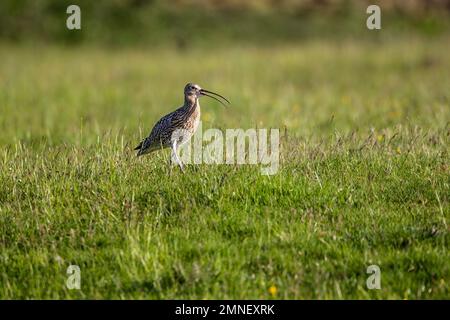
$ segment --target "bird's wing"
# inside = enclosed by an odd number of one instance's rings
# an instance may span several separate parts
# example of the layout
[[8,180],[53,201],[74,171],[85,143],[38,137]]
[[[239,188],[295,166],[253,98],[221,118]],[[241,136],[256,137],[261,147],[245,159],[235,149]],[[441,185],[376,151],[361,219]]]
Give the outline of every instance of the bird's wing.
[[174,115],[178,110],[177,110],[161,118],[155,125],[151,131],[148,137],[143,140],[134,150],[139,150],[138,155],[142,155],[148,153],[157,149],[161,147],[166,147],[170,141],[170,137],[172,133],[173,129],[172,123]]

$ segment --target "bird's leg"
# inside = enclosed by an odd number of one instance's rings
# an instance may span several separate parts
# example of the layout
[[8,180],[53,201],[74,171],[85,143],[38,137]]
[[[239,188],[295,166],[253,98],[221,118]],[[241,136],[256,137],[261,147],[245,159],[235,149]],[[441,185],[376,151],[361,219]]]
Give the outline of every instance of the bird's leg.
[[182,163],[178,156],[177,151],[177,143],[176,138],[173,142],[172,147],[172,161],[175,160],[175,162],[179,165],[181,170],[184,172],[183,164]]

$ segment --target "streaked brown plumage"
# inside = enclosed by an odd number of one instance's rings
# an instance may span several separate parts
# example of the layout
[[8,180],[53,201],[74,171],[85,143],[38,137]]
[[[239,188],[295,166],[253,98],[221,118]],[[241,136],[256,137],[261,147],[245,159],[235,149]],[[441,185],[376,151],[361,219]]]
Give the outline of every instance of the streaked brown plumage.
[[137,157],[162,148],[172,147],[172,159],[176,161],[183,171],[183,166],[177,154],[178,147],[190,139],[197,129],[200,121],[200,109],[199,98],[202,96],[207,96],[215,99],[223,104],[223,102],[215,97],[208,94],[213,94],[223,99],[229,103],[227,99],[218,94],[201,88],[197,84],[188,83],[184,89],[184,105],[173,112],[163,117],[156,123],[148,137],[143,140],[134,150],[138,150]]

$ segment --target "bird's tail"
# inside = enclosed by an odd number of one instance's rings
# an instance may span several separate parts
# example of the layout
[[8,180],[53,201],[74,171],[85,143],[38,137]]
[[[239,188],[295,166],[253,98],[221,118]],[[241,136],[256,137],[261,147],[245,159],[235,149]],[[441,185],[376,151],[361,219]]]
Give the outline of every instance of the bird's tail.
[[142,147],[144,141],[143,141],[139,143],[140,144],[133,149],[135,150],[140,150]]
[[133,150],[138,150],[137,156],[142,156],[142,155],[150,153],[159,149],[159,147],[155,145],[145,145],[145,139]]

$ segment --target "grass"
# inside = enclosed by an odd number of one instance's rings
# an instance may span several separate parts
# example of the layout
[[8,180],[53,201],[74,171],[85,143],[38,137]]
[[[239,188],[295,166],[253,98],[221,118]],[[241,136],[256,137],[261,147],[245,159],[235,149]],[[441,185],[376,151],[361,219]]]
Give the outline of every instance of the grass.
[[[89,46],[73,48],[2,45],[0,52],[0,258],[0,297],[4,299],[27,298],[139,298],[178,298],[373,299],[449,299],[449,172],[450,66],[448,38],[404,38],[393,41],[313,41],[270,48],[247,46],[224,49],[192,49],[181,53],[168,49],[103,49]],[[262,176],[258,166],[189,165],[185,174],[167,167],[167,152],[137,159],[131,149],[150,129],[158,118],[181,104],[183,85],[190,80],[228,96],[234,105],[226,110],[213,101],[202,100],[203,128],[281,128],[281,166],[275,176]],[[381,290],[366,290],[366,268],[373,263],[381,267]],[[81,290],[66,289],[66,269],[71,263],[81,266]]]

